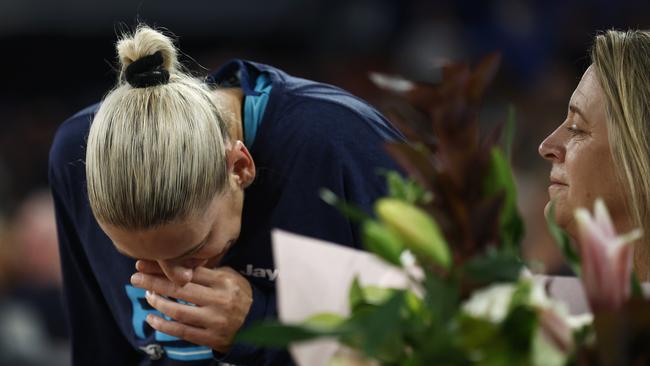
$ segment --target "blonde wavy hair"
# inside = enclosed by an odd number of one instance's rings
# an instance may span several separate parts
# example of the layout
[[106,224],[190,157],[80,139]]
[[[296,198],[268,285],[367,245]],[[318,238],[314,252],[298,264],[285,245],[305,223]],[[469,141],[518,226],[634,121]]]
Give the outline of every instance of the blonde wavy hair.
[[[93,213],[99,222],[127,229],[145,229],[184,218],[205,208],[210,201],[227,186],[226,146],[229,141],[227,125],[212,97],[210,88],[205,82],[183,71],[177,58],[177,51],[171,39],[158,31],[140,24],[133,33],[123,35],[116,45],[120,66],[120,74],[116,85],[104,98],[92,122],[87,142],[86,167],[88,197]],[[169,71],[169,82],[158,85],[136,88],[125,80],[126,69],[131,63],[158,52],[162,54],[164,70]]]
[[[637,30],[621,31],[609,30],[596,36],[591,53],[592,62],[596,69],[599,81],[606,97],[609,143],[619,179],[629,193],[626,204],[633,220],[633,224],[642,229],[646,238],[650,235],[650,32]],[[650,265],[650,242],[647,238],[640,247],[635,248],[635,264],[637,268],[641,267],[645,273],[643,277],[647,277],[647,272]]]

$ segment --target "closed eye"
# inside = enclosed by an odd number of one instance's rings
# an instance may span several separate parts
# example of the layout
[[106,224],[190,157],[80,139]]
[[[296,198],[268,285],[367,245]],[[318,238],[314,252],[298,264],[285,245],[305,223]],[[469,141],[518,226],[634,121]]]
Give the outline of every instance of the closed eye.
[[579,128],[574,124],[573,124],[565,128],[572,136],[583,136],[588,134],[589,133]]

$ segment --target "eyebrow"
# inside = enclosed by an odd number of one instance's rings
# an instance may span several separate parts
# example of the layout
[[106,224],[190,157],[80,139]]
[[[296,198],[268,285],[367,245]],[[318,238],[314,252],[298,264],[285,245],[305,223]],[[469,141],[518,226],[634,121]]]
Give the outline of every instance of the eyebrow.
[[574,104],[569,104],[569,110],[574,113],[579,115],[588,125],[591,125],[590,121],[586,118],[582,110],[579,108]]
[[[211,231],[209,231],[203,239],[197,244],[182,254],[178,256],[167,260],[177,260],[193,254],[199,251],[200,250],[207,244]],[[130,258],[137,260],[138,260],[142,258],[137,258],[130,255],[125,252],[119,248],[120,247],[115,246],[116,250],[121,254]]]

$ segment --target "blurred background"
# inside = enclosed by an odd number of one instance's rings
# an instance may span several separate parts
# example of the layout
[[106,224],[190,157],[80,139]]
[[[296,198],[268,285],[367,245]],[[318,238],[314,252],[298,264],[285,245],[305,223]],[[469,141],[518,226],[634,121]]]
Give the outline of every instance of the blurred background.
[[38,0],[0,1],[0,68],[3,72],[0,84],[0,365],[68,365],[65,324],[60,303],[60,280],[52,204],[47,188],[47,154],[57,126],[75,112],[99,100],[116,81],[114,42],[118,33],[141,21],[171,30],[177,37],[188,68],[198,71],[211,71],[229,58],[240,57],[274,65],[293,74],[338,85],[374,103],[380,103],[379,93],[367,79],[368,71],[398,73],[425,80],[431,79],[432,65],[441,59],[472,62],[494,49],[503,52],[502,67],[485,103],[482,120],[489,125],[504,121],[510,104],[516,108],[518,123],[514,149],[514,164],[519,185],[520,207],[527,223],[526,258],[552,274],[565,271],[560,256],[546,232],[542,209],[546,202],[549,165],[536,154],[540,141],[563,121],[569,98],[588,62],[588,49],[596,31],[611,28],[647,28],[650,24],[650,2],[553,0],[537,1],[500,0],[496,1],[352,0],[238,0],[136,1],[118,0],[99,2],[75,0],[43,1]]

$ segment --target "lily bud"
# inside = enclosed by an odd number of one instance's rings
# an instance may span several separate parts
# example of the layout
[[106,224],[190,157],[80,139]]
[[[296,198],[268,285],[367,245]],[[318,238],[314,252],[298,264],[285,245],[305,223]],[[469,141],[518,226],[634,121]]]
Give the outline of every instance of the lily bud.
[[414,252],[415,254],[431,260],[445,269],[449,268],[451,264],[451,255],[444,237],[440,229],[434,219],[424,211],[417,207],[402,200],[390,198],[382,198],[377,201],[375,205],[375,210],[380,219],[385,225],[399,234],[404,240],[404,245]]

